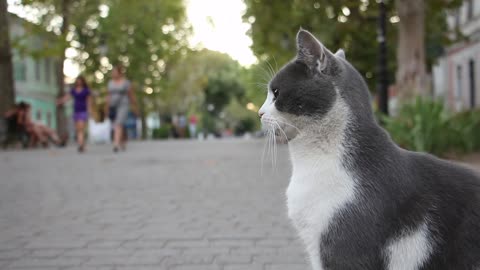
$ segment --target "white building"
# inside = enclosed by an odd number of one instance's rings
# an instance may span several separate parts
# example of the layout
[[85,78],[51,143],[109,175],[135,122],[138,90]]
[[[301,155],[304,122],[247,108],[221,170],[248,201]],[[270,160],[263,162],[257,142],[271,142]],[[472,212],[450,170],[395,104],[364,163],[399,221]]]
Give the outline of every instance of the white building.
[[459,111],[471,109],[480,106],[480,66],[478,65],[480,62],[480,1],[476,0],[465,0],[461,7],[454,11],[449,13],[448,18],[448,25],[453,36],[457,28],[468,40],[459,42],[447,48],[444,56],[440,58],[438,63],[433,69],[433,84],[435,97],[444,99],[447,107],[454,111]]

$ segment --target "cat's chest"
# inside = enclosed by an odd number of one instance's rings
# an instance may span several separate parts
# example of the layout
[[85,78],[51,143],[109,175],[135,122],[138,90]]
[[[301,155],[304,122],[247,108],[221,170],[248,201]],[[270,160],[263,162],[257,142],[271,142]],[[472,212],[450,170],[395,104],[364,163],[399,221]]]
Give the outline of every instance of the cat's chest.
[[335,214],[349,202],[353,201],[355,193],[355,184],[352,178],[338,161],[332,158],[320,160],[292,160],[293,166],[293,171],[290,183],[287,189],[287,198],[288,214],[306,244],[316,245],[321,234],[324,233]]

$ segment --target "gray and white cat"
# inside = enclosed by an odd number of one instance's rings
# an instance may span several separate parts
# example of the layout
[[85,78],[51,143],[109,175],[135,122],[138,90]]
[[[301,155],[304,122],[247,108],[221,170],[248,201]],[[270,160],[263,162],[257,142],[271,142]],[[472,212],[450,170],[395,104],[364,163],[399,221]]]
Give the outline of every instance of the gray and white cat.
[[314,270],[382,269],[397,270],[429,269],[442,270],[480,270],[480,178],[468,169],[426,154],[406,151],[394,144],[388,135],[377,123],[372,112],[368,88],[360,74],[348,63],[342,50],[333,54],[308,32],[301,29],[297,35],[297,57],[280,70],[270,82],[266,100],[259,112],[264,127],[288,138],[293,171],[287,193],[288,214],[305,244]]

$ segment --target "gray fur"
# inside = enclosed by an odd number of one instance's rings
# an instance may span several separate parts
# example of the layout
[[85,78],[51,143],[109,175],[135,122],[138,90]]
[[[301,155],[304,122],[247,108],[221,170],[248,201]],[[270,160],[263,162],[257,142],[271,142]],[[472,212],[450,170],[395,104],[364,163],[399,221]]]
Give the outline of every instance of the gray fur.
[[[300,30],[297,36],[297,57],[281,69],[270,82],[270,89],[280,89],[275,102],[275,108],[300,130],[289,138],[292,142],[305,139],[306,133],[312,143],[318,146],[330,145],[327,141],[339,143],[326,133],[336,134],[343,125],[342,158],[343,167],[357,180],[356,199],[336,214],[327,231],[318,241],[323,269],[333,270],[364,269],[387,269],[388,259],[384,249],[390,242],[420,226],[423,221],[428,220],[429,241],[434,249],[428,259],[419,269],[426,270],[473,270],[480,266],[480,179],[477,174],[462,166],[426,154],[407,151],[398,147],[377,123],[371,108],[369,91],[365,81],[346,59],[342,50],[333,54],[305,30]],[[330,117],[329,113],[339,99],[347,105],[348,117]],[[312,147],[313,151],[321,151],[322,147]]]
[[346,60],[346,58],[345,53],[343,49],[339,49],[335,54],[335,56],[336,56],[345,60]]

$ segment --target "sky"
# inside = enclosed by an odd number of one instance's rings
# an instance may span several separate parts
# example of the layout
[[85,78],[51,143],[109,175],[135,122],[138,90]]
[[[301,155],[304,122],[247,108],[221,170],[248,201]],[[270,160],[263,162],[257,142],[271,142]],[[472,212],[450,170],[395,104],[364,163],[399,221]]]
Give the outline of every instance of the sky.
[[193,46],[199,44],[208,49],[218,51],[229,54],[234,59],[247,66],[253,64],[256,60],[250,48],[252,41],[250,37],[248,37],[246,33],[250,27],[248,23],[243,23],[242,16],[246,8],[242,0],[186,0],[187,8],[187,16],[192,25],[194,30],[194,34],[190,41]]
[[[242,0],[185,0],[186,6],[187,17],[193,28],[193,34],[190,40],[191,46],[197,48],[204,48],[228,54],[242,65],[248,66],[256,62],[256,58],[250,48],[252,41],[246,33],[251,25],[242,21],[242,16],[245,11],[246,7]],[[77,76],[79,72],[78,66],[73,62],[67,59],[64,70],[67,77],[73,78]],[[18,0],[8,0],[9,5],[9,11],[18,14],[22,17],[22,10],[14,8],[13,4]]]

